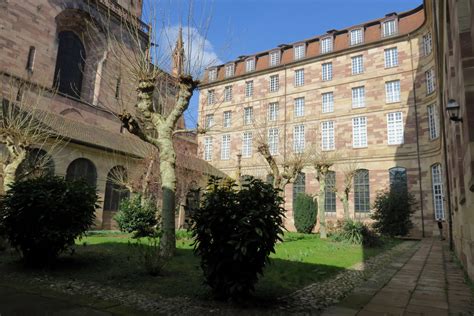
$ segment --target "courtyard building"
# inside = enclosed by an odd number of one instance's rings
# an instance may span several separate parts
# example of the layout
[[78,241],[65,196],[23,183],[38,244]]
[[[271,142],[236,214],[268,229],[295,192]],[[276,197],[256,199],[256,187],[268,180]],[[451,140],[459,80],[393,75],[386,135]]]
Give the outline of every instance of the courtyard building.
[[[199,138],[199,146],[203,158],[220,170],[235,175],[238,167],[238,155],[242,155],[240,165],[242,175],[250,175],[266,179],[270,169],[262,156],[257,152],[258,143],[263,137],[268,143],[270,152],[281,165],[293,154],[316,149],[336,155],[338,159],[332,169],[333,184],[336,188],[343,185],[345,167],[356,163],[357,169],[350,197],[351,217],[367,219],[371,210],[371,205],[378,191],[390,185],[390,181],[402,181],[417,198],[419,208],[413,216],[415,224],[413,235],[431,235],[435,228],[434,221],[446,219],[445,203],[438,194],[443,167],[439,119],[440,108],[436,86],[434,43],[432,25],[424,7],[420,6],[408,12],[388,14],[384,17],[340,30],[330,30],[326,33],[312,38],[278,46],[267,51],[244,56],[220,66],[209,68],[201,87],[199,112],[201,120],[212,115],[214,128]],[[318,185],[314,168],[308,163],[294,182],[285,187],[285,207],[288,211],[286,227],[293,229],[293,201],[297,192],[317,193]],[[327,219],[334,220],[343,217],[343,206],[332,189],[328,187],[325,202]]]

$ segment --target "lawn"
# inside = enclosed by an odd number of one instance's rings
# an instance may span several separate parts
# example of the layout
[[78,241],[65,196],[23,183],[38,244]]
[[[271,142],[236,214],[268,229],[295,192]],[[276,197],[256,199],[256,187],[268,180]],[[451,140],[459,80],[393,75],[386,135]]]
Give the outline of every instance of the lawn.
[[[162,274],[156,277],[152,277],[146,274],[144,268],[137,263],[138,249],[130,246],[129,241],[134,242],[129,235],[114,233],[95,233],[77,241],[77,246],[73,256],[63,256],[59,264],[54,269],[47,271],[32,271],[32,273],[46,273],[52,277],[66,280],[71,279],[95,282],[124,289],[131,289],[140,292],[168,297],[182,296],[204,298],[208,297],[209,290],[203,283],[202,271],[199,266],[199,258],[195,257],[192,250],[191,241],[186,234],[181,232],[180,237],[177,241],[177,253],[166,265]],[[264,270],[265,274],[258,283],[256,289],[256,296],[270,298],[284,295],[310,284],[333,276],[337,273],[355,264],[380,253],[395,245],[398,241],[388,241],[383,248],[364,249],[360,246],[338,243],[327,240],[322,240],[316,235],[304,235],[292,233],[286,233],[285,242],[277,244],[276,253],[272,255],[271,264]],[[17,271],[22,268],[17,264],[17,258],[10,256],[0,256],[0,273],[11,271]]]

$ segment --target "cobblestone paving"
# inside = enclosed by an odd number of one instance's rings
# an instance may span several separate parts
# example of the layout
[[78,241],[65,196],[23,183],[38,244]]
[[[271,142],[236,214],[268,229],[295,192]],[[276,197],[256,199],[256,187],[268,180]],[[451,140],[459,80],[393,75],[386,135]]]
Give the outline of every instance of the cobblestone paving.
[[[40,277],[30,278],[26,275],[19,273],[0,276],[0,282],[6,284],[25,284],[36,289],[36,292],[41,291],[42,296],[48,296],[46,289],[50,291],[53,298],[58,292],[74,298],[76,302],[92,308],[114,314],[130,315],[134,309],[138,313],[137,309],[141,311],[159,314],[199,315],[212,313],[217,314],[233,315],[245,313],[246,315],[277,314],[318,314],[325,308],[338,302],[346,296],[355,288],[366,281],[370,284],[378,284],[377,289],[387,282],[398,270],[418,249],[420,243],[413,241],[406,241],[381,254],[340,273],[336,277],[307,287],[270,303],[256,305],[251,303],[247,306],[226,304],[211,301],[207,302],[184,297],[174,298],[159,298],[94,283],[74,280],[69,281],[53,279],[45,275]],[[374,285],[374,294],[376,290]]]

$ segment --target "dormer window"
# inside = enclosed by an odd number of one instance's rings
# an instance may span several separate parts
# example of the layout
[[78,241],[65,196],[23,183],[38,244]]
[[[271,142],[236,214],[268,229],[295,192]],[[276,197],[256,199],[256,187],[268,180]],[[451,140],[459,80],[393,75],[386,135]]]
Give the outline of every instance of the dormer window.
[[271,67],[274,66],[276,66],[280,64],[280,51],[271,51],[269,55],[269,63]]
[[225,66],[225,77],[228,78],[234,76],[235,66],[234,64],[229,64]]
[[217,78],[217,68],[211,68],[213,69],[209,69],[208,76],[208,80],[211,82],[216,80]]
[[59,42],[53,86],[62,94],[77,98],[81,97],[82,82],[86,56],[84,46],[79,37],[73,31],[63,31],[58,34]]
[[322,39],[321,40],[321,53],[323,54],[328,53],[333,51],[333,38],[331,37],[326,37]]
[[390,20],[388,20],[382,23],[382,35],[383,37],[387,37],[395,35],[398,33],[397,26],[397,21],[394,19]]
[[246,72],[250,72],[255,70],[255,58],[251,58],[247,59],[245,63],[246,65]]
[[294,45],[294,60],[299,60],[305,57],[305,45],[303,42],[302,44],[298,44]]
[[357,29],[355,29],[350,31],[349,36],[350,34],[350,46],[362,44],[363,42],[363,29],[361,28]]

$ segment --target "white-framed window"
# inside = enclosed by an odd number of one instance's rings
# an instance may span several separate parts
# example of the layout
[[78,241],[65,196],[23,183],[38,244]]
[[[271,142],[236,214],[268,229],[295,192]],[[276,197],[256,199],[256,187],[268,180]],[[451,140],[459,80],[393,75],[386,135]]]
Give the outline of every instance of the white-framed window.
[[326,93],[322,93],[322,113],[329,113],[334,111],[334,97],[333,92],[328,92]]
[[359,86],[361,87],[356,87],[352,88],[352,108],[360,108],[365,107],[365,87],[363,86]]
[[393,112],[387,114],[387,132],[388,144],[391,145],[396,145],[403,144],[404,142],[404,135],[403,116],[402,112]]
[[228,78],[234,76],[235,66],[234,64],[229,64],[225,66],[225,77]]
[[211,128],[214,124],[214,115],[212,114],[208,114],[206,115],[205,124],[205,128]]
[[395,19],[391,20],[389,20],[382,23],[382,35],[383,37],[387,37],[392,36],[397,34],[397,23]]
[[271,102],[273,103],[269,103],[268,108],[268,121],[277,121],[278,117],[279,106],[278,102]]
[[329,150],[334,150],[335,148],[335,140],[334,125],[334,121],[324,121],[322,122],[321,123],[321,135],[322,139],[321,142],[322,150],[326,151]]
[[363,73],[364,69],[363,64],[363,57],[362,55],[358,55],[351,58],[352,62],[352,75]]
[[271,155],[277,155],[279,151],[279,129],[277,128],[269,128],[268,131],[268,142],[269,150]]
[[230,134],[224,134],[223,136],[222,134],[221,145],[221,160],[229,160],[230,158],[230,150],[231,138]]
[[225,128],[227,128],[231,127],[232,121],[232,112],[230,111],[224,111],[223,116],[223,127]]
[[253,94],[254,89],[253,84],[253,80],[249,81],[246,81],[245,92],[245,96],[248,97],[252,96]]
[[363,43],[363,29],[361,28],[357,29],[355,29],[350,31],[350,45],[357,45]]
[[269,53],[269,62],[270,66],[276,66],[280,64],[280,56],[281,52],[279,51],[273,51]]
[[299,70],[295,70],[295,83],[294,81],[295,86],[303,86],[304,84],[304,69],[297,69]]
[[323,81],[327,81],[332,80],[332,62],[327,62],[329,63],[323,63],[322,66],[322,79]]
[[249,125],[253,123],[253,107],[248,107],[244,108],[244,125]]
[[207,98],[208,100],[208,105],[210,105],[214,104],[215,100],[215,90],[208,90]]
[[353,148],[358,148],[367,147],[368,142],[367,141],[367,117],[356,117],[352,119],[353,144]]
[[431,69],[425,72],[426,81],[426,84],[427,94],[430,94],[434,92],[436,87],[435,76],[434,69]]
[[389,103],[400,102],[400,80],[396,80],[392,81],[389,81],[385,83],[386,101],[386,103]]
[[435,217],[436,220],[445,220],[444,203],[444,190],[443,186],[444,186],[443,182],[442,169],[440,164],[436,164],[431,167],[432,179],[433,201],[434,205]]
[[305,145],[305,126],[301,124],[302,125],[298,125],[294,126],[293,133],[293,151],[296,153],[301,153],[304,151]]
[[322,54],[332,52],[333,48],[333,38],[331,37],[326,37],[322,39],[321,40],[321,52]]
[[300,44],[295,45],[293,49],[294,53],[294,60],[298,60],[304,58],[305,56],[305,49],[306,47],[304,43]]
[[436,103],[428,106],[428,116],[429,132],[430,138],[431,140],[435,139],[439,137],[439,119],[438,114],[437,107]]
[[432,37],[431,32],[429,32],[423,36],[423,48],[424,56],[428,56],[432,51]]
[[386,49],[384,50],[385,68],[389,68],[398,66],[398,51],[397,47],[392,48]]
[[212,141],[212,137],[205,137],[204,140],[204,160],[207,161],[211,161],[212,159],[213,146]]
[[270,76],[270,82],[269,86],[270,92],[275,92],[279,90],[279,75],[274,75]]
[[252,155],[252,142],[253,137],[252,136],[252,132],[245,132],[243,133],[242,144],[242,157],[247,158],[251,157]]
[[304,97],[294,98],[294,116],[296,117],[300,117],[304,116],[305,100],[305,98]]
[[211,82],[216,80],[217,78],[217,68],[211,68],[213,69],[209,69],[208,74],[208,80]]
[[250,58],[246,60],[246,72],[250,72],[255,70],[255,58]]
[[231,101],[232,99],[232,86],[225,86],[224,91],[224,101]]

